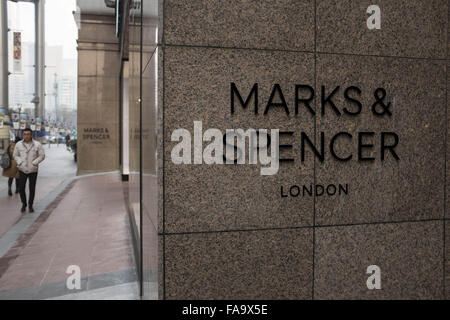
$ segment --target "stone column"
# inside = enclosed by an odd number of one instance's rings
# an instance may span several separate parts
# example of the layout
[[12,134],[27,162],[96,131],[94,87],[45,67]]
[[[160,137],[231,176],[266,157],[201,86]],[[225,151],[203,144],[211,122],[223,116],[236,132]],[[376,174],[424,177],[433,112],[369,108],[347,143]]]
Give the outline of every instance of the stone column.
[[113,16],[85,14],[81,13],[81,26],[78,37],[78,174],[113,171],[119,169],[119,96],[120,59],[118,39],[115,35],[115,21]]
[[39,0],[35,2],[35,92],[36,96],[33,100],[35,104],[35,118],[39,117],[44,119],[45,115],[45,46],[45,0]]
[[8,100],[8,41],[7,35],[8,36],[7,10],[7,5],[6,1],[1,1],[0,6],[0,75],[1,79],[0,92],[0,106],[3,107],[8,108],[9,103]]

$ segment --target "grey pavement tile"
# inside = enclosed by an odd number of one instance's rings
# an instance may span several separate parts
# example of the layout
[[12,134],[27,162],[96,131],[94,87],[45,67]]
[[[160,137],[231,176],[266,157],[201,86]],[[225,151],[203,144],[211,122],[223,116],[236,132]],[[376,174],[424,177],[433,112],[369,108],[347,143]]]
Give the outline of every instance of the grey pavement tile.
[[128,283],[106,287],[99,289],[92,290],[66,295],[55,297],[51,300],[139,300],[139,287],[137,281]]
[[103,287],[115,285],[136,281],[138,277],[135,269],[126,270],[110,273],[102,274],[90,276],[88,277],[87,288],[89,290],[97,289]]
[[39,290],[39,287],[32,287],[28,288],[22,288],[14,290],[2,291],[0,291],[0,300],[33,300],[37,294]]

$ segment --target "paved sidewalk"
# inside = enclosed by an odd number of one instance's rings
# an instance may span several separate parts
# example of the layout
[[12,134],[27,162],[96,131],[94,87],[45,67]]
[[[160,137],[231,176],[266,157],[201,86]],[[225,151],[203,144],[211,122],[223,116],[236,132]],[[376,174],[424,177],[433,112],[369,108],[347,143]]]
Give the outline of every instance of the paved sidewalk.
[[[137,285],[131,285],[137,281],[128,218],[125,207],[122,185],[118,173],[77,178],[68,184],[60,196],[48,206],[0,260],[0,299],[16,299],[81,298],[105,298],[105,292],[113,299],[117,290],[117,298],[138,298]],[[81,268],[81,290],[68,290],[65,282],[69,276],[66,272],[69,265],[76,265]],[[123,284],[130,284],[125,294]],[[99,290],[103,288],[110,288],[110,290]],[[79,292],[86,292],[82,296]],[[92,291],[92,295],[86,294]]]
[[[49,148],[45,145],[46,158],[40,166],[36,189],[35,204],[36,209],[40,207],[39,203],[43,201],[43,205],[46,205],[45,201],[47,196],[62,191],[65,182],[75,177],[77,168],[76,164],[73,159],[73,154],[66,149],[65,145],[60,144],[59,147],[53,145]],[[20,212],[21,204],[19,195],[15,194],[9,198],[7,194],[7,178],[0,175],[0,237],[6,233],[22,216]],[[15,189],[15,182],[13,185],[13,193]]]
[[[35,207],[39,208],[39,203],[52,193],[57,193],[61,191],[63,186],[66,181],[76,176],[77,166],[73,158],[73,154],[67,150],[65,145],[60,144],[59,147],[53,144],[50,148],[44,146],[46,157],[39,168],[39,173],[36,188]],[[21,203],[19,195],[15,193],[12,197],[8,197],[8,179],[0,175],[0,236],[4,235],[22,216],[20,212]],[[13,193],[15,189],[15,182],[13,185]]]

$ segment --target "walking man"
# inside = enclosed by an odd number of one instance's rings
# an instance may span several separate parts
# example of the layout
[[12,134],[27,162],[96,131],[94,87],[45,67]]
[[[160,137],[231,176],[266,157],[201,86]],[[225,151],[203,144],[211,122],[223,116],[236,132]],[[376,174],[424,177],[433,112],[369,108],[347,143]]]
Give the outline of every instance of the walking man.
[[25,212],[27,205],[27,199],[25,189],[28,178],[29,180],[29,199],[28,204],[29,212],[34,212],[33,205],[35,194],[35,189],[39,165],[45,158],[45,153],[43,147],[39,142],[32,139],[32,130],[27,128],[23,133],[23,140],[17,143],[13,155],[19,171],[19,187],[22,204],[21,213]]

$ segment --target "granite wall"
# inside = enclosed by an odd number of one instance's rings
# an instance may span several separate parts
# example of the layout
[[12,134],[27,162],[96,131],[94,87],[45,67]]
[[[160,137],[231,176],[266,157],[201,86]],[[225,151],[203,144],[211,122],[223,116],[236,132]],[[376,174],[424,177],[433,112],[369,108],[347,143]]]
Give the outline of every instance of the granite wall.
[[[241,0],[230,2],[215,0],[160,0],[159,53],[159,126],[161,130],[158,158],[159,180],[159,299],[440,299],[450,297],[450,289],[447,198],[448,104],[448,1],[444,0],[355,1],[345,0]],[[261,165],[237,164],[226,165],[190,164],[174,164],[170,154],[178,142],[170,139],[175,129],[184,128],[194,134],[194,121],[202,121],[203,129],[278,129],[287,133],[279,139],[284,148],[280,156],[294,160],[281,162],[277,175],[260,175]],[[312,185],[348,185],[348,194],[294,196],[288,192],[293,186]],[[253,110],[255,96],[250,97],[248,108],[243,109],[237,99],[235,113],[231,112],[231,83],[235,84],[245,101],[254,85],[258,84],[258,115]],[[318,146],[324,134],[326,156],[323,162],[307,146],[302,160],[301,133]],[[295,110],[296,84],[310,86],[315,94],[308,107],[303,103]],[[381,29],[369,29],[367,8],[375,3],[381,10]],[[382,289],[368,289],[368,266],[379,266]],[[382,150],[382,132],[397,134],[398,142],[393,152]],[[332,137],[341,132],[347,133],[335,141],[334,152],[341,157],[353,155],[348,161],[340,161],[330,155],[328,143]],[[346,98],[345,92],[361,103],[361,113],[355,116],[358,104]],[[336,108],[325,99],[337,86],[341,87],[331,99]],[[392,134],[385,137],[384,145],[395,145]],[[311,91],[298,90],[300,97],[307,99]],[[289,116],[282,104],[281,89],[289,111]],[[270,101],[274,103],[265,115],[264,109]],[[277,83],[280,89],[270,98]]]
[[114,171],[119,169],[119,102],[120,57],[118,40],[115,36],[115,21],[113,16],[108,16],[88,14],[81,14],[81,25],[78,36],[78,155],[78,174]]

